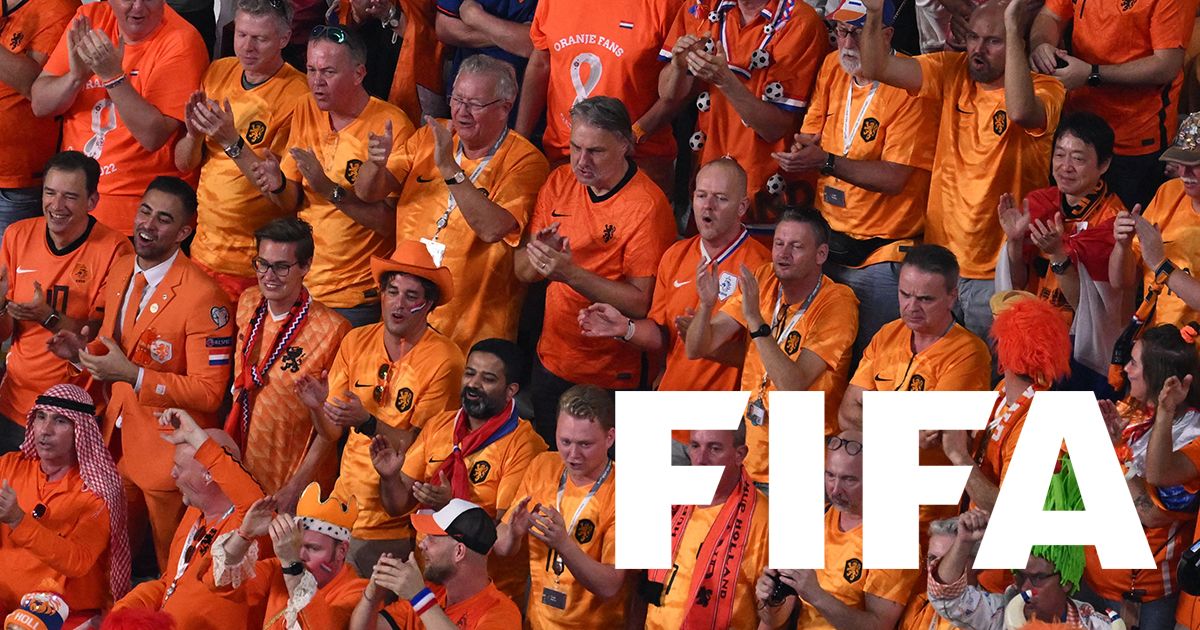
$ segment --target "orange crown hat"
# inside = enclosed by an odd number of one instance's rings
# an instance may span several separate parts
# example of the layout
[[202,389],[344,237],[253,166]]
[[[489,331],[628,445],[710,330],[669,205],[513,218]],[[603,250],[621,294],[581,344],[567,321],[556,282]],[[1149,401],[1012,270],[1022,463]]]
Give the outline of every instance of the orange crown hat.
[[451,273],[446,267],[435,265],[433,259],[425,245],[416,241],[404,240],[399,242],[390,259],[373,256],[371,260],[371,273],[378,285],[384,273],[391,272],[400,272],[424,278],[432,282],[438,287],[440,296],[436,304],[440,306],[450,302],[454,294],[454,288]]
[[303,529],[324,534],[340,541],[349,541],[353,527],[358,515],[357,500],[352,496],[348,505],[332,497],[325,501],[321,501],[321,487],[316,481],[307,486],[298,503],[296,512],[298,521]]
[[[992,297],[993,309],[996,313],[990,334],[995,343],[999,368],[1003,371],[1010,370],[1029,377],[1042,386],[1048,386],[1070,374],[1071,345],[1068,326],[1059,310],[1047,302],[1025,292],[1005,292]],[[1009,293],[1024,293],[1024,296]]]

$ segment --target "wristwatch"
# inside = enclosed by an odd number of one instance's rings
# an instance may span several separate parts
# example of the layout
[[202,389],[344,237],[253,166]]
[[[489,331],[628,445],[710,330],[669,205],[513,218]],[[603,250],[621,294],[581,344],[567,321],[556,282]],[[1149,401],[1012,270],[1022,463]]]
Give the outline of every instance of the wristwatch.
[[345,198],[346,194],[346,189],[340,185],[335,185],[334,189],[330,192],[329,200],[335,204],[341,202]]
[[1050,268],[1053,273],[1060,276],[1065,274],[1071,265],[1073,263],[1069,257],[1057,262],[1051,262]]
[[233,145],[227,147],[223,147],[224,152],[230,159],[236,159],[240,156],[245,144],[244,140],[240,135]]
[[820,167],[819,172],[824,175],[832,175],[836,164],[836,156],[832,153],[828,153],[824,165]]
[[769,336],[771,333],[771,326],[765,323],[763,323],[760,327],[750,332],[750,338],[753,339]]
[[281,572],[286,575],[297,576],[303,574],[305,568],[302,562],[297,561],[282,567]]
[[1155,282],[1161,285],[1165,285],[1173,273],[1179,269],[1170,259],[1165,259],[1158,267],[1155,272],[1154,282]]
[[44,320],[41,324],[46,329],[53,331],[61,320],[61,315],[56,310],[52,310],[48,316]]
[[451,177],[444,180],[445,184],[448,186],[452,185],[461,184],[467,180],[467,176],[463,170],[459,170],[456,174]]
[[1100,73],[1100,66],[1097,64],[1092,64],[1090,73],[1086,81],[1086,84],[1093,87],[1098,86],[1103,82]]

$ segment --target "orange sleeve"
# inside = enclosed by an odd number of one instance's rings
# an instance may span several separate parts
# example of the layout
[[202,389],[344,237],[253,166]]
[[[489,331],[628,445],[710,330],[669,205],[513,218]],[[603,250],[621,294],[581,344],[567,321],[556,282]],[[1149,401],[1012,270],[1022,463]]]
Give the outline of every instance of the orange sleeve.
[[[38,23],[40,27],[32,36],[27,51],[35,51],[48,56],[52,52],[68,26],[72,17],[73,11],[63,10],[65,3],[55,3],[55,7],[39,7],[39,11],[45,11]],[[54,16],[54,19],[45,19],[49,16]]]
[[1151,14],[1150,35],[1150,41],[1152,49],[1159,50],[1165,49],[1188,48],[1192,33],[1197,9],[1197,0],[1158,0]]
[[1177,451],[1186,456],[1193,465],[1197,471],[1200,471],[1200,437],[1188,443]]
[[[65,27],[64,30],[59,36],[57,42],[54,46],[46,63],[43,68],[43,72],[55,76],[60,76],[65,74],[69,69],[69,64],[67,46],[67,35]],[[84,15],[87,5],[83,5],[75,12],[75,16]]]
[[81,492],[73,501],[73,508],[79,508],[79,520],[90,524],[75,528],[69,537],[65,537],[41,524],[28,513],[12,531],[12,541],[25,548],[51,568],[69,578],[82,577],[91,571],[99,559],[104,558],[110,541],[110,520],[107,507],[99,497],[89,492]]
[[480,603],[486,603],[489,607],[478,619],[476,623],[471,626],[473,630],[510,630],[521,627],[522,619],[518,610],[512,602],[507,602],[508,605],[503,605],[503,602],[488,601],[484,600]]
[[405,454],[405,459],[401,473],[416,481],[424,481],[427,475],[428,441],[437,430],[440,425],[435,426],[431,423],[420,431],[409,447]]
[[264,494],[258,483],[229,452],[220,447],[214,440],[208,438],[196,452],[195,459],[208,470],[213,479],[232,502],[239,513],[243,515],[254,502],[262,498]]
[[530,26],[529,34],[534,50],[539,50],[548,51],[549,47],[544,30],[544,23],[547,18],[546,15],[549,10],[549,6],[552,2],[539,2],[536,8],[533,20]]
[[558,194],[559,183],[562,178],[557,176],[557,168],[547,179],[546,183],[542,186],[537,195],[529,225],[528,233],[531,237],[551,223],[551,214],[553,203]]
[[[823,360],[829,370],[836,370],[842,358],[848,352],[856,337],[858,328],[858,315],[857,300],[843,298],[842,292],[830,293],[830,299],[822,300],[823,304],[802,316],[813,323],[802,342],[802,348],[810,350]],[[844,285],[829,286],[830,290]],[[847,287],[844,293],[853,294]]]
[[878,351],[879,338],[878,333],[869,343],[865,349],[857,367],[850,381],[850,384],[861,388],[867,390],[873,391],[877,389],[874,384],[873,375],[876,371],[873,365],[875,356]]
[[213,309],[232,310],[225,294],[213,283],[199,288],[209,294],[193,300],[183,323],[187,366],[185,372],[180,374],[144,369],[141,387],[137,394],[139,403],[148,408],[163,408],[178,407],[209,413],[215,412],[222,402],[231,372],[229,362],[211,358],[212,348],[207,347],[208,339],[233,337],[235,331],[233,317],[227,317],[223,326],[214,327]]
[[1051,13],[1058,21],[1064,27],[1073,20],[1074,12],[1074,2],[1071,0],[1045,0],[1044,9]]
[[676,11],[674,15],[668,18],[669,24],[659,55],[659,59],[665,62],[669,62],[671,57],[671,53],[677,40],[684,35],[688,33],[688,9],[692,7],[699,7],[698,4],[683,5]]
[[432,384],[418,397],[411,415],[411,424],[422,429],[429,420],[455,408],[459,401],[461,381],[464,363],[462,358],[446,355],[441,362],[431,369],[427,382]]
[[[968,352],[966,348],[955,356],[948,357],[939,373],[936,389],[940,391],[991,391],[990,379],[991,371],[990,356],[982,342],[972,336],[964,341],[977,342],[977,348]],[[968,345],[976,346],[976,342]]]
[[113,612],[123,609],[142,609],[156,611],[160,610],[167,587],[166,580],[161,579],[144,582],[136,586],[124,597],[115,603],[112,609]]
[[520,491],[527,473],[530,469],[530,464],[538,455],[547,450],[547,445],[531,427],[522,427],[517,430],[528,429],[527,439],[520,440],[506,455],[503,468],[496,491],[496,509],[507,511],[524,496]]
[[823,58],[828,51],[828,34],[823,22],[807,4],[797,3],[788,29],[801,28],[800,34],[793,34],[789,41],[793,42],[793,48],[785,53],[776,52],[776,60],[767,67],[766,83],[779,82],[783,89],[783,97],[773,103],[783,109],[798,111],[807,106]]
[[920,572],[916,570],[894,570],[872,569],[867,571],[863,585],[863,591],[903,606],[908,603],[919,580]]
[[663,254],[675,240],[675,233],[673,216],[665,198],[655,189],[657,196],[652,207],[642,211],[643,219],[640,225],[634,228],[634,233],[625,247],[622,272],[626,278],[649,277],[655,276]]
[[[817,80],[812,92],[801,128],[799,133],[810,134],[816,134],[821,132],[824,127],[828,104],[828,95],[831,85],[830,79],[835,67],[839,66],[838,53],[834,52],[826,56],[818,74]],[[790,146],[791,138],[785,138],[785,143]]]
[[[180,30],[172,36],[171,45],[163,47],[159,54],[164,58],[173,59],[168,73],[156,73],[152,80],[145,81],[139,94],[164,115],[180,121],[184,119],[186,102],[190,96],[200,85],[202,77],[208,66],[207,52],[196,32],[183,23]],[[198,42],[199,46],[191,45]]]
[[1041,137],[1047,133],[1051,133],[1057,128],[1066,96],[1065,88],[1059,80],[1043,75],[1033,74],[1033,78],[1035,97],[1041,104],[1045,112],[1046,122],[1044,126],[1038,129],[1023,129],[1025,133],[1033,137]]
[[495,196],[491,201],[504,209],[518,222],[518,228],[505,236],[504,241],[513,248],[518,246],[525,228],[530,221],[539,191],[546,180],[549,172],[548,161],[535,150],[529,150],[516,156],[512,164],[507,164],[495,184]]
[[961,55],[962,53],[935,52],[919,55],[913,58],[919,63],[922,73],[922,81],[921,86],[915,96],[935,100],[941,100],[944,92],[944,84],[950,63],[954,56]]
[[421,130],[412,134],[399,148],[390,155],[387,161],[387,169],[402,186],[412,169],[415,161],[414,156],[420,151],[420,143],[429,137],[430,133],[425,127]]
[[[937,136],[940,116],[937,106],[929,100],[905,98],[897,109],[894,120],[888,126],[881,158],[882,160],[925,170],[932,171],[936,143],[929,140]],[[898,92],[897,96],[903,98],[905,92]]]

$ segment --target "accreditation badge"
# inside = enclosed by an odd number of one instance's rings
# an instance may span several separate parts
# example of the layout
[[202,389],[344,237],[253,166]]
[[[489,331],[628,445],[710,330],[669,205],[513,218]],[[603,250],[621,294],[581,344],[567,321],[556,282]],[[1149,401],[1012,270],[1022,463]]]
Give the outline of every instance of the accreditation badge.
[[825,202],[831,206],[840,207],[846,207],[846,196],[843,190],[827,185],[824,188],[823,197]]
[[754,400],[748,405],[745,416],[746,420],[753,426],[761,426],[766,422],[767,411],[763,399],[760,397]]
[[545,587],[542,594],[542,604],[561,610],[565,610],[567,601],[567,597],[565,593],[560,591]]

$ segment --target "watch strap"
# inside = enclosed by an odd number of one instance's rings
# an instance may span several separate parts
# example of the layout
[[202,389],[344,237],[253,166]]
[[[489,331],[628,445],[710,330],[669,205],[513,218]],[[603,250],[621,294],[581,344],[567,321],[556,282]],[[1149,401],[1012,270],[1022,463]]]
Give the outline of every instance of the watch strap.
[[223,150],[226,155],[232,159],[238,158],[241,154],[245,146],[245,141],[243,137],[239,135],[238,139],[234,144],[227,147],[223,147]]
[[468,180],[464,171],[460,169],[456,174],[451,177],[444,180],[447,186],[460,184]]
[[753,339],[769,336],[771,333],[771,326],[765,323],[756,329],[750,332],[750,338]]
[[304,572],[304,567],[303,563],[297,561],[285,566],[282,566],[281,571],[284,575],[299,576]]

